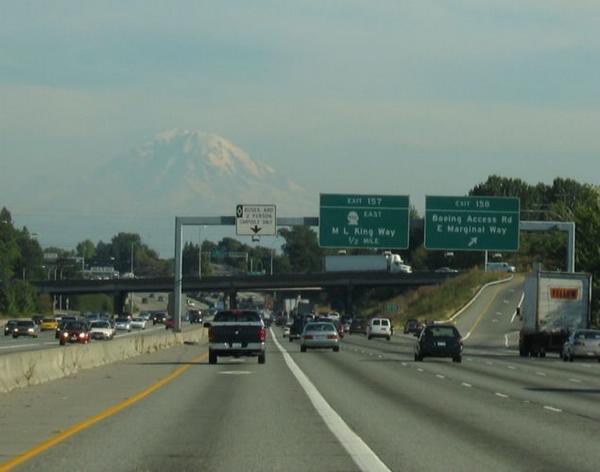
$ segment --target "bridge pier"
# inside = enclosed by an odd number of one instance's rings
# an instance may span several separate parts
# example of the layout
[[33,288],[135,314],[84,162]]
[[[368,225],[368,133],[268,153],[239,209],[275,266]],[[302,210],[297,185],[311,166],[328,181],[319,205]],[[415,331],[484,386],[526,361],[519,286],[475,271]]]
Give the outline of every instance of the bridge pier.
[[122,291],[118,291],[113,293],[113,309],[115,314],[120,315],[124,314],[124,310],[128,293]]
[[347,316],[351,314],[354,315],[353,310],[353,289],[352,285],[347,285],[346,288],[346,302],[345,306],[346,310],[345,315]]

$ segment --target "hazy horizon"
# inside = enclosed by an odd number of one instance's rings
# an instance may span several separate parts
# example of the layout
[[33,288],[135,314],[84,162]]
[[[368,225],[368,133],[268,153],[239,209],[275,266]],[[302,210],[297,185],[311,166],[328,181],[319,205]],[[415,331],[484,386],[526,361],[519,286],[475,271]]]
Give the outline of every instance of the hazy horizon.
[[[67,246],[82,239],[105,239],[116,232],[107,225],[138,233],[164,256],[170,255],[174,209],[156,217],[141,214],[117,215],[108,209],[78,214],[40,204],[114,160],[122,160],[161,131],[176,128],[215,133],[234,143],[254,160],[271,167],[304,188],[314,203],[297,210],[318,215],[319,192],[406,194],[421,212],[425,195],[462,195],[492,174],[522,179],[532,185],[562,177],[597,185],[600,174],[600,90],[600,63],[596,59],[600,45],[600,3],[584,0],[511,0],[436,2],[335,0],[283,2],[134,1],[85,4],[63,0],[44,10],[32,2],[4,1],[0,27],[0,163],[0,204],[9,208],[18,226],[27,225],[45,245]],[[99,195],[72,195],[84,208]],[[235,194],[222,206],[233,209],[238,202]],[[198,202],[198,214],[215,214]],[[117,191],[108,180],[105,192]],[[107,222],[91,223],[107,216]]]

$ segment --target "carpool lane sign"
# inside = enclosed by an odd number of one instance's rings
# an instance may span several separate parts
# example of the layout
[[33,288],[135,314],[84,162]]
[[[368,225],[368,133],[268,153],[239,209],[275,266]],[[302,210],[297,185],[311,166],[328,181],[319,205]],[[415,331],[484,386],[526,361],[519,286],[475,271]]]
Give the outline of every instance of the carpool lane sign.
[[236,207],[236,235],[241,236],[272,236],[276,235],[276,205],[238,204]]
[[410,208],[408,196],[337,194],[320,194],[319,243],[321,247],[342,248],[373,248],[406,249],[409,244],[409,226]]
[[429,250],[453,250],[476,251],[490,250],[501,251],[519,251],[519,241],[520,199],[512,197],[488,197],[482,196],[464,197],[426,196],[425,233],[425,248]]

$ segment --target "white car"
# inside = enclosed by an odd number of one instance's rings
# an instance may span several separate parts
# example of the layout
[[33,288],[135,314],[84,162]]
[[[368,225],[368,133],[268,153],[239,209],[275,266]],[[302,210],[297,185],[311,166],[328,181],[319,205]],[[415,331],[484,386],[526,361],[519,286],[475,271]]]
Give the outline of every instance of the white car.
[[114,338],[116,331],[109,320],[97,320],[91,322],[90,336],[94,339],[100,339],[109,340]]
[[141,317],[135,317],[131,320],[130,325],[132,329],[139,329],[146,330],[147,320]]
[[374,318],[369,321],[366,334],[369,340],[374,337],[383,337],[390,341],[392,333],[391,322],[388,318]]

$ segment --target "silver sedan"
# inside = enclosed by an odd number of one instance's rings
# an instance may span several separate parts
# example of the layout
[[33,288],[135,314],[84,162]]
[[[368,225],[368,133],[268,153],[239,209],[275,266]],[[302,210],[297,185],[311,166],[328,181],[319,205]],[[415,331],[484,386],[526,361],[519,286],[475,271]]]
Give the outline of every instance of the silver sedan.
[[600,362],[600,330],[584,329],[586,330],[576,330],[572,333],[564,344],[562,352],[562,357],[564,361],[573,361],[575,357],[584,358],[595,358]]
[[147,320],[141,317],[134,317],[131,321],[131,328],[136,329],[140,329],[145,330],[147,325]]
[[310,348],[322,348],[327,349],[331,348],[334,352],[339,352],[339,336],[336,328],[334,324],[330,322],[311,322],[306,324],[301,336],[301,352],[305,352]]

